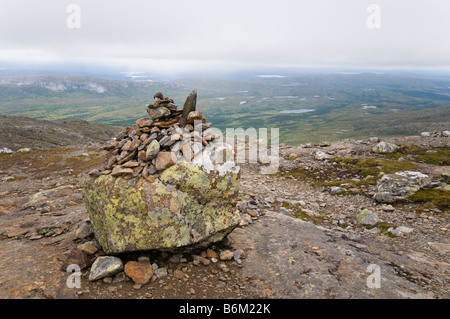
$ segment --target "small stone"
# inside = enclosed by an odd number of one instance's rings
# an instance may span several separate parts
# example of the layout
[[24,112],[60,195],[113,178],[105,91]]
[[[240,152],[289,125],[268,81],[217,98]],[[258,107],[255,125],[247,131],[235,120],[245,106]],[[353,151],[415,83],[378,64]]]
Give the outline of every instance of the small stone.
[[286,208],[282,207],[280,209],[280,213],[287,216],[291,217],[292,216],[291,214]]
[[133,170],[130,168],[125,168],[120,165],[118,165],[114,167],[111,173],[112,176],[121,176],[130,174],[131,175],[133,174]]
[[85,253],[78,249],[72,249],[66,256],[65,254],[64,262],[62,266],[61,265],[61,270],[66,271],[68,266],[74,264],[79,265],[80,269],[84,269],[88,267],[89,266],[91,262],[89,258],[87,257]]
[[167,268],[163,267],[162,268],[158,268],[154,270],[154,273],[157,279],[160,279],[166,277],[168,275]]
[[238,250],[234,250],[233,253],[233,259],[236,261],[240,260],[241,257],[239,252]]
[[138,262],[143,263],[150,263],[150,258],[146,256],[142,256],[138,258]]
[[328,154],[322,151],[317,150],[319,151],[314,152],[314,157],[316,160],[320,160],[321,161],[327,159],[329,159],[333,156],[328,155]]
[[203,257],[199,257],[199,259],[198,259],[204,266],[208,266],[210,264],[210,260],[207,259]]
[[75,234],[79,239],[84,239],[92,235],[93,234],[93,230],[92,226],[90,222],[82,222],[82,223],[77,230]]
[[199,121],[206,122],[205,118],[204,117],[202,112],[200,111],[192,111],[188,114],[187,119],[187,123],[193,125],[195,121]]
[[356,217],[356,220],[358,224],[372,226],[381,221],[378,216],[368,209],[365,209],[359,213]]
[[125,271],[126,275],[130,277],[135,283],[140,284],[142,285],[147,283],[151,278],[153,274],[153,269],[149,262],[141,262],[129,261],[125,266]]
[[175,278],[180,279],[180,280],[185,278],[185,273],[182,271],[178,269],[176,269],[173,274]]
[[85,253],[89,255],[92,255],[99,250],[95,246],[89,243],[82,243],[84,244],[80,244],[77,248],[84,252]]
[[383,209],[385,211],[391,211],[389,212],[395,211],[395,208],[391,205],[386,205],[388,206],[384,206]]
[[336,186],[332,186],[330,189],[330,194],[335,195],[339,194],[340,193],[345,191],[346,189],[342,187]]
[[414,230],[411,228],[406,227],[402,226],[400,226],[396,228],[396,230],[402,233],[407,234],[412,232]]
[[232,251],[230,250],[225,250],[220,252],[220,260],[229,260],[233,259],[233,255],[234,256]]
[[258,212],[253,209],[248,209],[246,210],[248,214],[252,217],[256,217],[258,216]]
[[119,258],[111,256],[103,256],[97,258],[91,268],[89,279],[90,281],[94,281],[106,277],[111,276],[123,270],[123,263]]
[[102,279],[104,283],[109,284],[111,284],[113,282],[113,278],[111,277],[105,277]]
[[161,151],[163,152],[159,152],[156,158],[156,169],[159,171],[165,170],[166,169],[173,165],[174,163],[172,156],[172,152],[171,152]]
[[208,248],[206,252],[208,258],[218,258],[218,254],[213,250]]
[[153,140],[149,145],[147,148],[146,152],[147,160],[151,160],[154,158],[156,158],[160,150],[160,145],[158,141],[157,140]]

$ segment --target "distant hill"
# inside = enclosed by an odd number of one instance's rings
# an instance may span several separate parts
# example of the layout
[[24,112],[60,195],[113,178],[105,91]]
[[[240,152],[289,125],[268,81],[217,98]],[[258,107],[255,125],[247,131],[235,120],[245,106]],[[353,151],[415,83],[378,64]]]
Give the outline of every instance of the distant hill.
[[[0,77],[0,114],[25,116],[38,119],[61,120],[81,120],[118,126],[132,125],[137,119],[147,115],[145,110],[154,93],[160,91],[174,99],[181,108],[190,91],[195,89],[198,93],[198,107],[215,126],[223,130],[228,127],[280,128],[280,142],[292,144],[349,138],[362,138],[375,135],[382,136],[419,134],[423,130],[449,130],[450,81],[440,78],[431,79],[409,74],[385,74],[363,73],[358,74],[330,74],[307,75],[296,77],[259,78],[237,81],[233,80],[192,78],[169,82],[110,80],[90,77],[47,75],[31,76]],[[295,111],[309,109],[309,112]]]
[[85,145],[90,142],[103,142],[109,140],[119,132],[120,128],[107,125],[77,120],[58,121],[38,120],[24,117],[0,115],[0,149],[5,147],[15,151],[22,148],[42,149],[60,146],[75,145]]

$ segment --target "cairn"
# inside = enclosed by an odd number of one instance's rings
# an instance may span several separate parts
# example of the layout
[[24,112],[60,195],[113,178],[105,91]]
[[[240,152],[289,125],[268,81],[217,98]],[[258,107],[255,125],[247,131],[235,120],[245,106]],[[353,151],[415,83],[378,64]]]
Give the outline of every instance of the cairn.
[[240,215],[236,205],[240,182],[240,167],[236,165],[232,146],[224,142],[220,133],[215,134],[201,112],[196,110],[196,93],[194,90],[188,97],[182,110],[178,110],[173,101],[159,93],[155,94],[153,103],[148,106],[147,110],[150,116],[137,120],[135,126],[124,129],[106,148],[108,152],[106,163],[101,169],[90,173],[93,178],[87,179],[83,186],[83,200],[92,223],[95,235],[105,253],[110,254],[156,249],[166,251],[189,250],[207,246],[222,239],[240,224]]
[[111,143],[104,148],[108,151],[106,164],[99,170],[95,170],[88,173],[92,176],[106,175],[119,176],[128,179],[141,176],[152,181],[163,171],[180,160],[184,159],[190,162],[197,154],[201,153],[208,144],[219,136],[210,130],[212,123],[207,123],[201,111],[196,110],[197,91],[193,91],[188,96],[182,110],[178,109],[173,100],[159,92],[153,96],[154,102],[146,107],[150,117],[138,119],[133,127],[127,127],[115,137]]

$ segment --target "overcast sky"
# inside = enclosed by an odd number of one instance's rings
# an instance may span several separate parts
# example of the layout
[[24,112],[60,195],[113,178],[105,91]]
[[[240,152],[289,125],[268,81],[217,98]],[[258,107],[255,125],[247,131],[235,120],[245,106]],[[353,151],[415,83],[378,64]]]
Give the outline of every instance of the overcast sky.
[[[254,68],[283,67],[338,67],[342,68],[363,67],[375,68],[450,69],[450,0],[390,0],[376,1],[354,0],[182,0],[128,0],[124,1],[82,0],[41,0],[37,1],[9,0],[0,0],[0,69],[11,62],[27,65],[42,64],[90,63],[96,66],[113,66],[122,71],[149,71],[173,73],[200,70],[211,72]],[[69,4],[77,4],[80,9],[80,28],[68,28],[67,21],[70,15],[67,11]],[[374,12],[366,12],[369,4],[377,4],[380,9],[380,28],[369,28],[366,21]]]

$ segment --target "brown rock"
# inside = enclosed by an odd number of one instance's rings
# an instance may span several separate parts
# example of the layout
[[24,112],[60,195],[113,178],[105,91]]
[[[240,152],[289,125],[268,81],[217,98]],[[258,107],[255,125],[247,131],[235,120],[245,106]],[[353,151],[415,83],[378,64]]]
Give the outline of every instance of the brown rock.
[[135,156],[137,152],[138,151],[134,151],[129,154],[128,154],[117,163],[120,165],[133,159]]
[[220,260],[231,260],[233,257],[233,252],[230,250],[225,250],[220,252]]
[[138,159],[143,162],[147,161],[147,157],[146,150],[140,150],[138,153]]
[[108,160],[107,168],[110,169],[114,166],[113,165],[117,162],[117,157],[113,155],[114,156],[111,156]]
[[123,168],[132,168],[137,167],[141,164],[139,162],[131,161],[128,162],[122,165]]
[[156,169],[159,171],[165,170],[166,169],[174,164],[174,162],[172,158],[172,153],[170,152],[159,152],[156,158]]
[[206,253],[209,258],[218,258],[218,254],[213,250],[211,249],[207,249]]
[[78,249],[85,253],[89,255],[92,255],[99,250],[95,246],[89,243],[82,243],[84,244],[80,244],[77,248]]
[[247,209],[247,213],[252,217],[257,217],[258,215],[258,214],[255,210],[251,209]]
[[189,113],[187,119],[187,123],[193,125],[195,121],[199,121],[206,122],[206,120],[203,115],[201,111],[193,111]]
[[151,118],[145,117],[147,118],[142,118],[136,121],[136,125],[138,125],[140,127],[149,127],[153,124],[153,120]]
[[164,96],[162,92],[158,92],[154,94],[153,98],[156,100],[164,100]]
[[76,264],[81,268],[79,269],[84,269],[91,265],[92,264],[92,260],[90,260],[84,252],[79,249],[72,249],[66,256],[65,254],[64,262],[62,266],[61,265],[61,270],[66,271],[67,271],[67,267],[72,264]]
[[191,148],[190,143],[185,143],[181,148],[181,150],[186,160],[192,160],[194,156],[194,153]]
[[185,275],[186,274],[182,271],[178,269],[176,269],[173,274],[175,278],[179,279],[181,279],[179,280],[184,279]]
[[196,110],[197,95],[197,91],[192,91],[187,98],[183,107],[182,114],[182,116],[180,120],[180,124],[183,128],[187,123],[189,113]]
[[178,123],[178,118],[174,118],[176,119],[173,119],[165,121],[159,121],[154,123],[154,125],[159,127],[162,128],[168,128],[172,126],[177,123]]
[[132,144],[132,142],[133,141],[129,140],[123,145],[122,150],[125,151],[129,151]]
[[153,274],[153,267],[147,262],[139,262],[131,261],[126,264],[124,269],[126,274],[136,283],[141,285],[147,283],[151,278]]
[[204,266],[208,266],[210,264],[210,260],[207,259],[203,257],[199,257],[199,259],[198,259]]
[[112,176],[121,176],[131,174],[133,174],[133,170],[130,168],[123,168],[123,167],[119,165],[114,167],[111,173]]

